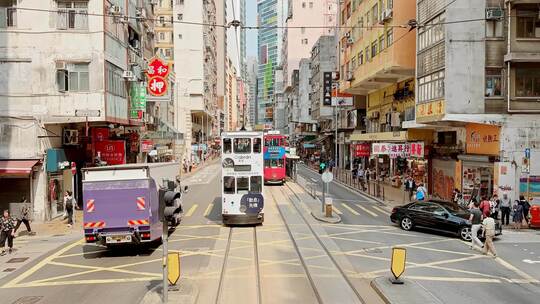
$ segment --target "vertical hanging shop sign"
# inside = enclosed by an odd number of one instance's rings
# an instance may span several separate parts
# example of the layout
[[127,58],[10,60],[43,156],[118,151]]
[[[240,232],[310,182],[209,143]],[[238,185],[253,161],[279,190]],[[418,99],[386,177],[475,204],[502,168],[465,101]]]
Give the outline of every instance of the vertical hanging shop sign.
[[167,91],[168,85],[166,78],[170,71],[170,66],[158,58],[154,58],[149,61],[147,73],[148,81],[148,90],[152,96],[161,96],[165,95]]
[[135,119],[143,119],[143,113],[145,112],[146,108],[147,101],[146,96],[146,89],[143,84],[136,83],[131,84],[130,99],[131,100],[130,107],[130,118]]

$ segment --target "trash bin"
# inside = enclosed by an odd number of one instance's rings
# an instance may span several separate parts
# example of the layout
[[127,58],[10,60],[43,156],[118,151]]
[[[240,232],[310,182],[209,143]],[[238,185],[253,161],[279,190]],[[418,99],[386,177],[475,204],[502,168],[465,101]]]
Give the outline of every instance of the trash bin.
[[530,209],[530,215],[531,217],[530,222],[530,226],[539,227],[540,227],[540,206],[538,205],[533,205]]

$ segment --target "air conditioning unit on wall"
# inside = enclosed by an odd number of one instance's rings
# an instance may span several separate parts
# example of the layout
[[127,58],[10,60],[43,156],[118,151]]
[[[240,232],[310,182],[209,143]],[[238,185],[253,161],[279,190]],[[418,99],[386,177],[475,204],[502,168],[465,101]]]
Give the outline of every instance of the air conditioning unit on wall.
[[64,129],[63,132],[63,139],[62,141],[63,145],[78,145],[79,143],[79,134],[78,130],[74,129]]
[[489,20],[498,20],[503,18],[504,16],[504,11],[500,8],[496,7],[498,8],[487,8],[486,11],[486,19]]

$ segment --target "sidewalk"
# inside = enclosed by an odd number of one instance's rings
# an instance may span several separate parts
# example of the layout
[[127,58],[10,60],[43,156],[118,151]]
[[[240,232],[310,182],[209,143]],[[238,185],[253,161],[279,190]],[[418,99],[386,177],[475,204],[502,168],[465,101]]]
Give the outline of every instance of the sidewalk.
[[203,163],[198,166],[192,168],[191,172],[184,172],[183,166],[181,169],[181,178],[187,178],[192,176],[197,172],[206,167],[219,161],[220,160],[220,156],[216,156],[216,157],[208,159]]
[[62,218],[57,218],[49,222],[30,222],[32,230],[37,233],[34,235],[29,235],[24,224],[21,224],[14,240],[13,252],[4,256],[0,256],[0,280],[28,264],[38,259],[43,255],[67,243],[82,239],[83,235],[82,222],[82,210],[75,210],[74,219],[74,225],[71,227],[67,227],[67,221]]

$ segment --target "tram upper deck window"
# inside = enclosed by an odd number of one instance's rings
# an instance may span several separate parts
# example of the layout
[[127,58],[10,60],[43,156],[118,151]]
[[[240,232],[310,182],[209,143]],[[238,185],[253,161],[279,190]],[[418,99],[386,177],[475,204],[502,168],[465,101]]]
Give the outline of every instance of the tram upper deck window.
[[250,192],[255,193],[261,193],[262,191],[262,176],[251,176],[250,179]]
[[237,180],[237,194],[248,194],[249,192],[249,178],[247,177],[238,177]]
[[223,141],[223,152],[226,154],[230,154],[232,151],[232,147],[231,138],[224,138]]
[[234,141],[234,152],[237,153],[251,153],[251,139],[249,138],[235,138]]
[[259,138],[254,138],[253,141],[253,153],[259,153],[263,152],[261,150],[261,139]]
[[223,191],[226,194],[234,194],[235,192],[235,177],[231,176],[224,176],[223,185],[224,188]]

